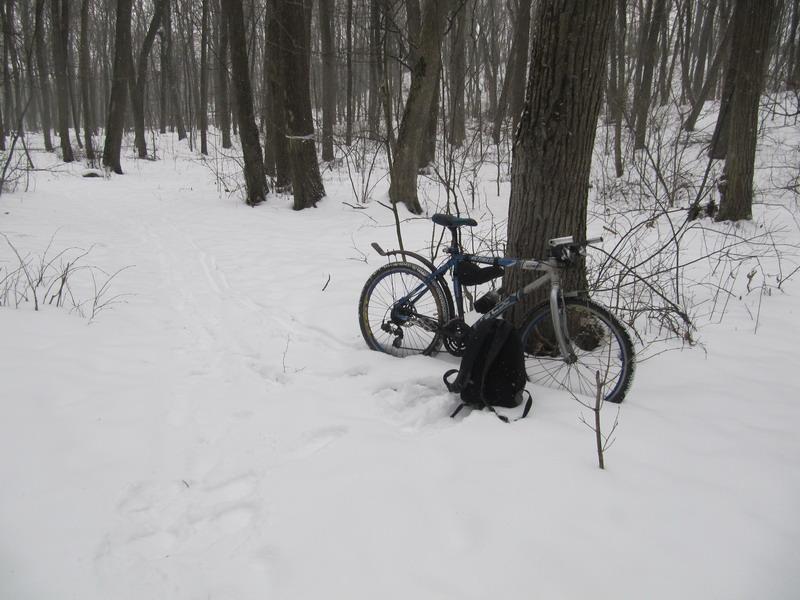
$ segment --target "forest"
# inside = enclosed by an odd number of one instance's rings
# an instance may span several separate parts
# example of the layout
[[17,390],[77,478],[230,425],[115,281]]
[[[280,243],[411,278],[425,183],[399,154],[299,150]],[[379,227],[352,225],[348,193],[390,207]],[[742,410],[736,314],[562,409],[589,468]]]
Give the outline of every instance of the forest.
[[[187,598],[793,598],[800,587],[798,568],[800,472],[797,296],[800,292],[800,0],[0,0],[0,456],[0,598]],[[474,328],[497,307],[521,335],[532,410],[516,423],[519,410],[464,410],[443,382],[444,371],[457,370]],[[549,351],[570,369],[569,343],[578,366],[598,347],[610,357],[576,382],[546,361]],[[532,260],[556,265],[560,279],[533,290]],[[481,258],[484,278],[458,274],[461,255]],[[424,290],[409,308],[397,299],[422,282]]]

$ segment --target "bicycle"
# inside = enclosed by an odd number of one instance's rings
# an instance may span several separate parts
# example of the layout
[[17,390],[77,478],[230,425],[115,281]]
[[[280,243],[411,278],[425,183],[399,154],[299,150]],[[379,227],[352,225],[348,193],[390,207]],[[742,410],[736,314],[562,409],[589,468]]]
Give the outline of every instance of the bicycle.
[[[474,302],[475,310],[483,314],[477,321],[498,317],[534,290],[549,284],[549,298],[527,314],[520,328],[526,355],[525,362],[529,381],[591,397],[597,394],[597,372],[605,401],[618,403],[623,400],[633,378],[635,359],[632,342],[625,328],[612,313],[583,293],[562,291],[562,272],[574,265],[590,244],[603,240],[598,238],[576,243],[571,236],[549,240],[550,256],[543,260],[464,254],[460,238],[460,227],[478,225],[474,219],[436,213],[431,220],[451,231],[451,244],[443,250],[449,257],[437,266],[418,253],[398,250],[384,251],[376,242],[371,245],[382,257],[400,258],[376,270],[365,283],[359,302],[359,321],[362,334],[369,348],[397,356],[434,354],[443,346],[456,357],[462,353],[471,328],[464,320],[464,286],[486,283],[502,275],[505,268],[515,267],[544,273],[519,291],[504,297],[492,290]],[[451,270],[452,292],[444,277]]]

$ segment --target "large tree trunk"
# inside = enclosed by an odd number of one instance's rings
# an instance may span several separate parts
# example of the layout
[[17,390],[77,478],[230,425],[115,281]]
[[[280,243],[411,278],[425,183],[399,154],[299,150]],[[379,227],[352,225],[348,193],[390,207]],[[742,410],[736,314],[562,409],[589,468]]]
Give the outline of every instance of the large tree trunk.
[[725,182],[721,189],[721,201],[717,220],[731,220],[750,219],[752,215],[753,179],[758,127],[758,115],[759,101],[769,57],[769,42],[771,21],[775,12],[775,0],[736,0],[733,18],[733,43],[738,47],[733,54],[738,57],[730,101],[730,127],[726,161],[724,170]]
[[310,46],[311,0],[278,0],[278,15],[280,30],[281,79],[284,92],[289,159],[295,211],[314,206],[325,194],[316,154],[310,92]]
[[72,162],[74,158],[69,136],[69,93],[67,65],[68,39],[69,33],[69,0],[51,0],[51,13],[53,28],[53,54],[58,101],[58,127],[63,158],[64,162]]
[[[603,91],[608,41],[612,32],[614,0],[541,0],[537,20],[538,26],[534,39],[529,77],[529,90],[514,145],[508,225],[508,255],[519,257],[546,257],[548,239],[572,234],[577,240],[585,237],[587,203],[592,152]],[[530,272],[510,268],[505,275],[504,288],[513,293],[533,279]],[[511,318],[517,324],[538,298],[529,298],[514,307]],[[585,274],[582,269],[574,269],[565,286],[585,287]]]
[[422,210],[417,194],[417,167],[419,163],[426,131],[430,124],[431,111],[441,68],[440,51],[448,10],[448,3],[435,0],[426,0],[422,15],[422,27],[419,38],[418,58],[413,67],[410,88],[398,136],[394,160],[391,169],[390,198],[393,203],[404,202],[411,213],[420,214]]
[[336,79],[335,12],[335,0],[319,0],[319,16],[322,52],[323,73],[322,82],[322,117],[323,121],[322,130],[322,161],[330,161],[334,159],[333,144],[333,129],[336,118]]
[[247,191],[246,203],[254,206],[264,201],[268,192],[258,130],[255,120],[252,91],[250,79],[242,0],[222,0],[222,12],[228,27],[231,56],[231,64],[236,98],[238,123],[244,163],[244,174]]
[[49,70],[45,50],[44,21],[44,8],[45,0],[37,0],[36,9],[34,30],[36,59],[39,76],[39,83],[41,94],[42,105],[41,116],[42,127],[44,136],[44,143],[46,151],[52,151],[53,147],[51,137],[51,110],[50,105]]

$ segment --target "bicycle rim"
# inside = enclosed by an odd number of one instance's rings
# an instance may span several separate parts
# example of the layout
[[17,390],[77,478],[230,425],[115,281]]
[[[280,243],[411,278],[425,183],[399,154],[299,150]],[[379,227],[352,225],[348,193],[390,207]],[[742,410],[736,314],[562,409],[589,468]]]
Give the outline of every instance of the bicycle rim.
[[445,303],[435,283],[430,285],[421,297],[403,311],[404,320],[392,320],[392,310],[400,299],[406,296],[425,281],[426,274],[415,265],[389,265],[376,272],[365,285],[360,304],[359,317],[362,333],[368,345],[373,349],[401,357],[416,354],[428,354],[436,350],[440,342],[439,328],[445,321]]
[[578,397],[583,402],[594,404],[598,391],[597,376],[599,372],[601,394],[604,400],[617,403],[622,401],[631,381],[634,367],[632,344],[626,331],[606,309],[587,300],[571,298],[565,301],[562,318],[566,324],[566,331],[575,354],[575,362],[570,362],[562,356],[554,334],[550,309],[546,306],[536,310],[523,330],[523,342],[525,346],[525,366],[530,381],[535,384],[565,390]]

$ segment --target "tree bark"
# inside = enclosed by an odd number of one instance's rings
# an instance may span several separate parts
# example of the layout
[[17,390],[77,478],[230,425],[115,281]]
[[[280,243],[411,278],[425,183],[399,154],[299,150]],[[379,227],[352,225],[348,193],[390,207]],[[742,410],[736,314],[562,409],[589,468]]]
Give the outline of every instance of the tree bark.
[[639,81],[634,100],[635,121],[634,138],[634,149],[644,148],[646,142],[647,122],[652,96],[653,79],[658,50],[658,44],[660,31],[665,19],[666,0],[654,0],[653,10],[647,28],[647,34],[640,54],[641,70],[641,77]]
[[734,53],[739,58],[732,85],[732,95],[730,101],[730,134],[724,171],[725,181],[721,189],[721,200],[717,221],[750,219],[752,215],[753,181],[758,125],[758,115],[759,101],[769,57],[769,42],[771,21],[775,12],[775,0],[736,0],[733,17],[734,43],[738,48]]
[[201,0],[202,4],[201,13],[201,52],[200,75],[200,88],[198,108],[198,116],[201,144],[200,152],[204,155],[208,155],[207,139],[208,91],[208,46],[209,8],[208,4],[209,0]]
[[266,142],[272,150],[271,154],[274,156],[274,166],[275,186],[278,191],[285,190],[290,186],[291,180],[286,132],[285,96],[281,73],[280,46],[280,25],[278,19],[278,9],[277,0],[271,0],[269,6],[266,44],[268,48],[266,68],[270,87],[267,124]]
[[264,201],[268,192],[262,154],[255,117],[247,51],[242,0],[222,0],[222,12],[227,23],[231,55],[231,64],[237,108],[237,118],[244,162],[244,174],[247,192],[246,201],[248,205],[254,206]]
[[450,33],[451,37],[449,81],[450,95],[449,111],[450,127],[448,133],[448,141],[455,146],[462,146],[466,134],[465,125],[465,108],[464,104],[466,69],[465,42],[465,36],[467,9],[465,0],[452,0],[456,12],[454,16]]
[[499,143],[504,120],[509,112],[511,113],[513,128],[515,129],[519,121],[522,106],[524,101],[530,32],[530,16],[532,0],[517,0],[513,16],[513,34],[512,43],[507,62],[505,77],[499,98],[492,135],[494,144]]
[[284,93],[288,146],[288,152],[295,211],[314,206],[325,194],[316,154],[310,92],[310,48],[311,0],[278,0],[280,33],[281,80]]
[[95,153],[92,140],[93,132],[91,124],[93,120],[90,90],[91,75],[89,39],[89,18],[89,0],[82,0],[80,16],[79,69],[80,88],[83,111],[86,157],[90,164],[94,164],[95,158]]
[[177,129],[179,141],[187,137],[178,89],[178,80],[176,71],[174,66],[172,15],[171,0],[166,0],[163,33],[164,37],[163,41],[166,49],[162,57],[167,60],[162,66],[166,73],[166,92],[169,98],[169,102],[172,107],[173,127]]
[[448,10],[448,3],[435,0],[425,0],[422,16],[422,28],[420,33],[418,57],[412,71],[411,84],[398,136],[394,160],[392,165],[389,195],[392,203],[403,202],[411,213],[418,214],[422,212],[417,193],[417,167],[419,163],[426,131],[430,124],[429,120],[441,68],[440,51]]
[[34,30],[36,59],[39,76],[39,84],[41,92],[41,104],[42,106],[41,117],[45,148],[48,152],[53,150],[51,135],[51,111],[50,102],[49,71],[45,49],[44,22],[44,8],[45,0],[37,0],[36,7]]
[[138,58],[135,75],[131,78],[129,83],[134,124],[134,144],[140,159],[147,159],[147,147],[145,133],[144,110],[144,102],[146,86],[148,59],[167,4],[170,0],[157,0],[154,6],[154,12],[143,42]]
[[[612,32],[614,0],[540,0],[529,75],[529,90],[514,145],[508,225],[508,255],[519,257],[547,257],[548,239],[572,234],[576,239],[584,239],[591,159],[603,91],[608,41]],[[505,275],[504,288],[512,294],[533,279],[530,272],[510,268]],[[582,267],[568,272],[565,289],[585,289],[585,273]],[[517,325],[538,298],[530,296],[514,307],[511,318]]]
[[319,16],[322,53],[322,66],[323,70],[322,93],[323,97],[322,102],[322,161],[332,161],[334,157],[333,146],[333,130],[336,117],[336,50],[335,41],[336,37],[335,28],[335,0],[319,0]]
[[58,125],[61,148],[64,162],[72,162],[74,158],[69,136],[69,109],[68,105],[69,95],[67,64],[68,41],[69,31],[69,0],[51,0],[51,15],[53,27],[53,58],[58,99]]
[[730,52],[730,35],[731,27],[723,23],[725,30],[711,64],[706,72],[706,78],[700,90],[695,97],[695,101],[690,112],[685,121],[683,126],[686,131],[694,131],[695,126],[701,112],[704,104],[711,94],[717,80],[717,76],[722,64],[726,57]]
[[[221,129],[222,139],[222,147],[227,149],[232,147],[231,136],[231,121],[230,116],[231,112],[229,92],[228,67],[229,33],[226,14],[225,10],[220,10],[219,15],[219,23],[218,28],[219,38],[217,48],[217,61],[216,112],[217,126]],[[224,3],[228,0],[220,0]]]
[[353,69],[352,65],[353,49],[353,36],[352,32],[353,10],[353,0],[347,0],[346,25],[346,115],[346,124],[345,143],[348,147],[352,144],[353,124],[353,105],[354,101],[353,94]]

